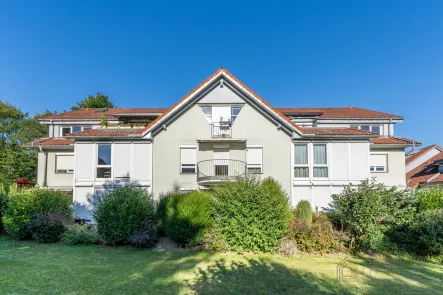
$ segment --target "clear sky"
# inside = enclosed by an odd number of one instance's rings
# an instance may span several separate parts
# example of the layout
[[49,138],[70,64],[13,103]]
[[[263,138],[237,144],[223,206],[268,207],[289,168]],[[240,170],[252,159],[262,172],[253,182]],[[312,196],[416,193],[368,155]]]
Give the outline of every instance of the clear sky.
[[88,94],[104,91],[120,107],[169,107],[222,65],[276,107],[301,107],[356,106],[405,116],[405,122],[396,126],[396,135],[408,137],[429,144],[443,144],[443,0],[292,1],[283,2],[275,1],[120,1],[0,1],[0,99],[11,103],[30,113],[48,109],[60,112],[69,108]]

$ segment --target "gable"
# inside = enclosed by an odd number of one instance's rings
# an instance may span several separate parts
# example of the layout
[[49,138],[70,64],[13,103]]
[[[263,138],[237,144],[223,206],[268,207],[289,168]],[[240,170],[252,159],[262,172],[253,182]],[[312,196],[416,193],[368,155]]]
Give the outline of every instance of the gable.
[[220,80],[220,82],[200,99],[197,103],[202,104],[242,104],[246,102],[237,94],[233,91],[231,87]]
[[[165,128],[168,121],[174,118],[201,99],[206,94],[211,92],[212,88],[218,85],[225,87],[227,83],[232,86],[232,90],[245,100],[254,105],[254,107],[266,114],[269,118],[278,122],[280,127],[284,128],[292,134],[292,136],[299,137],[303,132],[301,128],[255,93],[226,70],[222,68],[217,71],[213,74],[180,100],[172,107],[151,123],[139,132],[144,136],[151,136],[149,133],[160,128]],[[213,97],[207,98],[212,100],[217,98],[217,96],[215,92]],[[231,95],[231,99],[237,99]]]

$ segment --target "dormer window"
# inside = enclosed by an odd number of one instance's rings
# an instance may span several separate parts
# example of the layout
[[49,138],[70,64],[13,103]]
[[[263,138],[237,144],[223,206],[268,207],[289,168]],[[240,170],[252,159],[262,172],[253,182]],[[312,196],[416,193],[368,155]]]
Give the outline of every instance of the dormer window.
[[367,131],[379,134],[381,134],[381,126],[377,125],[362,125],[358,126],[351,126],[351,128],[359,129],[360,130]]
[[92,129],[92,127],[90,126],[86,127],[86,126],[71,126],[69,127],[62,127],[61,130],[62,136],[66,136],[67,134],[72,133],[79,132]]

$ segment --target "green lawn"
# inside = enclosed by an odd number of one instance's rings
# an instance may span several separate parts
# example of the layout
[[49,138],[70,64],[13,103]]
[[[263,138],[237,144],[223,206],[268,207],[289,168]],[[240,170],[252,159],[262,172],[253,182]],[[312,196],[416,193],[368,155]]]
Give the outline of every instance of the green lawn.
[[345,280],[337,280],[336,268],[343,258],[317,257],[288,257],[273,255],[252,255],[216,254],[205,252],[186,251],[173,253],[141,251],[130,248],[115,248],[96,246],[66,246],[59,244],[40,244],[10,241],[0,236],[0,294],[171,294],[409,294],[443,294],[443,265],[397,259],[386,261],[372,261],[360,259],[350,259],[344,271]]

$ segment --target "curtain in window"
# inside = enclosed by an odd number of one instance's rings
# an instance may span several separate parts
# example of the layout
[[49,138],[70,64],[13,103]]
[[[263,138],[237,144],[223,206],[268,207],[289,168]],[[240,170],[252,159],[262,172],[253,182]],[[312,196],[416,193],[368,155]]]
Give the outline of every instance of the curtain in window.
[[297,178],[308,178],[309,176],[309,168],[307,167],[294,167],[294,177]]
[[308,156],[307,145],[305,144],[296,144],[295,147],[295,163],[293,164],[308,164]]
[[313,173],[315,178],[327,178],[328,176],[328,167],[314,167]]
[[322,164],[326,165],[327,164],[326,145],[324,144],[314,144],[313,146],[314,160],[314,164]]

